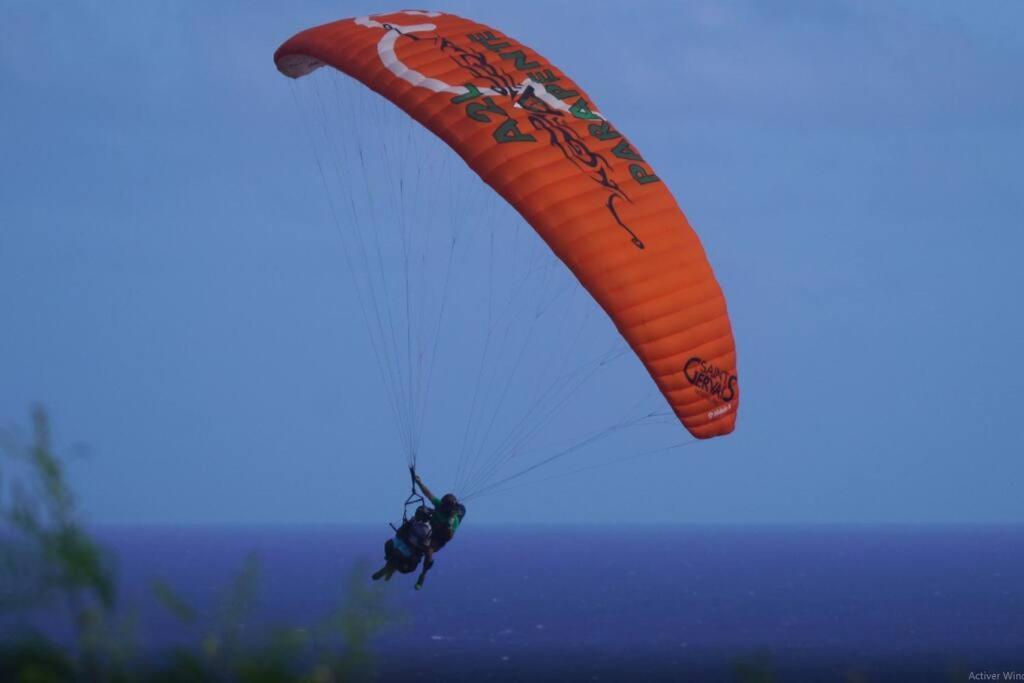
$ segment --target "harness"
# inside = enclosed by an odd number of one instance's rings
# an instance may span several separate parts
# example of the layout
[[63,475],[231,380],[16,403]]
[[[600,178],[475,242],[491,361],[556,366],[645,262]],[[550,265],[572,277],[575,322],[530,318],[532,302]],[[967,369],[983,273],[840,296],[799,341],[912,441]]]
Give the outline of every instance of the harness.
[[[425,504],[425,499],[416,491],[416,480],[415,467],[410,465],[409,469],[411,480],[411,492],[403,504],[402,523],[407,522],[409,518],[408,511],[411,507],[415,509]],[[393,524],[389,522],[389,526],[397,533],[399,529]]]

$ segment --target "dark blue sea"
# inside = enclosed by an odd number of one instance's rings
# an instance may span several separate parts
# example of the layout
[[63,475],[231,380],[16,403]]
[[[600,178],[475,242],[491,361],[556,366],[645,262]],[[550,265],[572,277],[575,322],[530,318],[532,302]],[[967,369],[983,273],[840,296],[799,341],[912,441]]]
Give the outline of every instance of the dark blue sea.
[[[392,617],[372,642],[377,680],[425,681],[791,681],[961,681],[979,673],[1024,672],[1024,529],[1010,527],[904,528],[842,527],[547,527],[512,529],[468,524],[440,554],[423,591],[413,591],[414,576],[397,575],[383,587]],[[248,528],[105,528],[99,535],[118,555],[122,608],[136,612],[140,639],[154,650],[189,643],[202,628],[187,629],[153,598],[152,581],[163,580],[199,610],[199,621],[212,620],[249,552],[260,558],[259,586],[242,628],[254,637],[274,626],[309,624],[330,613],[353,579],[370,586],[369,574],[381,564],[382,546],[391,531],[385,527]]]

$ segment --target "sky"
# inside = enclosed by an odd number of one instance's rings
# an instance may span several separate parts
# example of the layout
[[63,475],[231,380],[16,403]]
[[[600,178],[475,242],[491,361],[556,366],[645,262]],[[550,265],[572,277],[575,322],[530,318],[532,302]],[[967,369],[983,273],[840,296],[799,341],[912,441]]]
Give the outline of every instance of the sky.
[[[636,443],[606,442],[572,454],[565,471],[600,466],[478,499],[469,512],[480,523],[948,524],[1024,522],[1022,399],[1024,204],[1024,118],[1022,4],[1014,2],[589,2],[436,3],[434,7],[490,23],[544,55],[583,85],[605,115],[630,137],[672,191],[700,236],[728,300],[739,356],[744,399],[734,435],[635,459]],[[107,523],[381,523],[399,514],[409,480],[343,260],[303,109],[304,92],[275,71],[271,53],[290,35],[309,26],[390,8],[360,2],[48,3],[8,0],[0,8],[0,422],[25,427],[32,402],[47,405],[83,509],[92,521]],[[615,411],[619,393],[649,389],[649,380],[626,360],[604,391],[583,391],[572,406],[583,414]],[[463,425],[440,409],[470,390],[456,372],[435,397],[431,423],[438,440]],[[437,492],[446,488],[451,454],[427,443],[419,470]],[[453,314],[445,329],[448,362],[474,345],[471,317]]]

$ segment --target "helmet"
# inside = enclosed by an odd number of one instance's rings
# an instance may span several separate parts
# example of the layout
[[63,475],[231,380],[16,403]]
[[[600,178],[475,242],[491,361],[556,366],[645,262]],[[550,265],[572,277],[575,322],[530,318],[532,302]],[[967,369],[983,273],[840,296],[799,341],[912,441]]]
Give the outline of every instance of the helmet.
[[414,520],[422,522],[429,521],[431,516],[432,512],[429,508],[423,505],[421,505],[416,508],[414,515]]
[[456,509],[459,503],[457,497],[451,493],[446,493],[441,499],[439,509],[446,514],[452,514]]

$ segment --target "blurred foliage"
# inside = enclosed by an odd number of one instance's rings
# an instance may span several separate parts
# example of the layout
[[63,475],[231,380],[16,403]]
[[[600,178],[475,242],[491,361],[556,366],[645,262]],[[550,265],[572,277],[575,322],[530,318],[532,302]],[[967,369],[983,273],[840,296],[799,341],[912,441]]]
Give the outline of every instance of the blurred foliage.
[[[63,463],[52,447],[49,417],[42,407],[33,408],[30,434],[26,437],[13,430],[0,431],[0,565],[0,615],[8,629],[15,624],[15,636],[0,644],[0,681],[24,683],[151,681],[160,683],[234,681],[241,683],[329,683],[364,680],[373,677],[372,637],[399,617],[388,608],[381,587],[366,583],[367,567],[355,566],[343,587],[340,604],[316,625],[272,629],[267,633],[248,633],[259,591],[260,565],[257,556],[249,555],[222,597],[213,624],[201,625],[198,610],[175,591],[170,582],[155,579],[150,585],[154,599],[185,628],[194,632],[194,648],[143,657],[136,637],[137,625],[132,615],[118,608],[115,557],[89,534],[81,520],[73,494],[66,481]],[[26,617],[33,614],[66,619],[71,627],[71,641],[58,643],[35,631]]]

